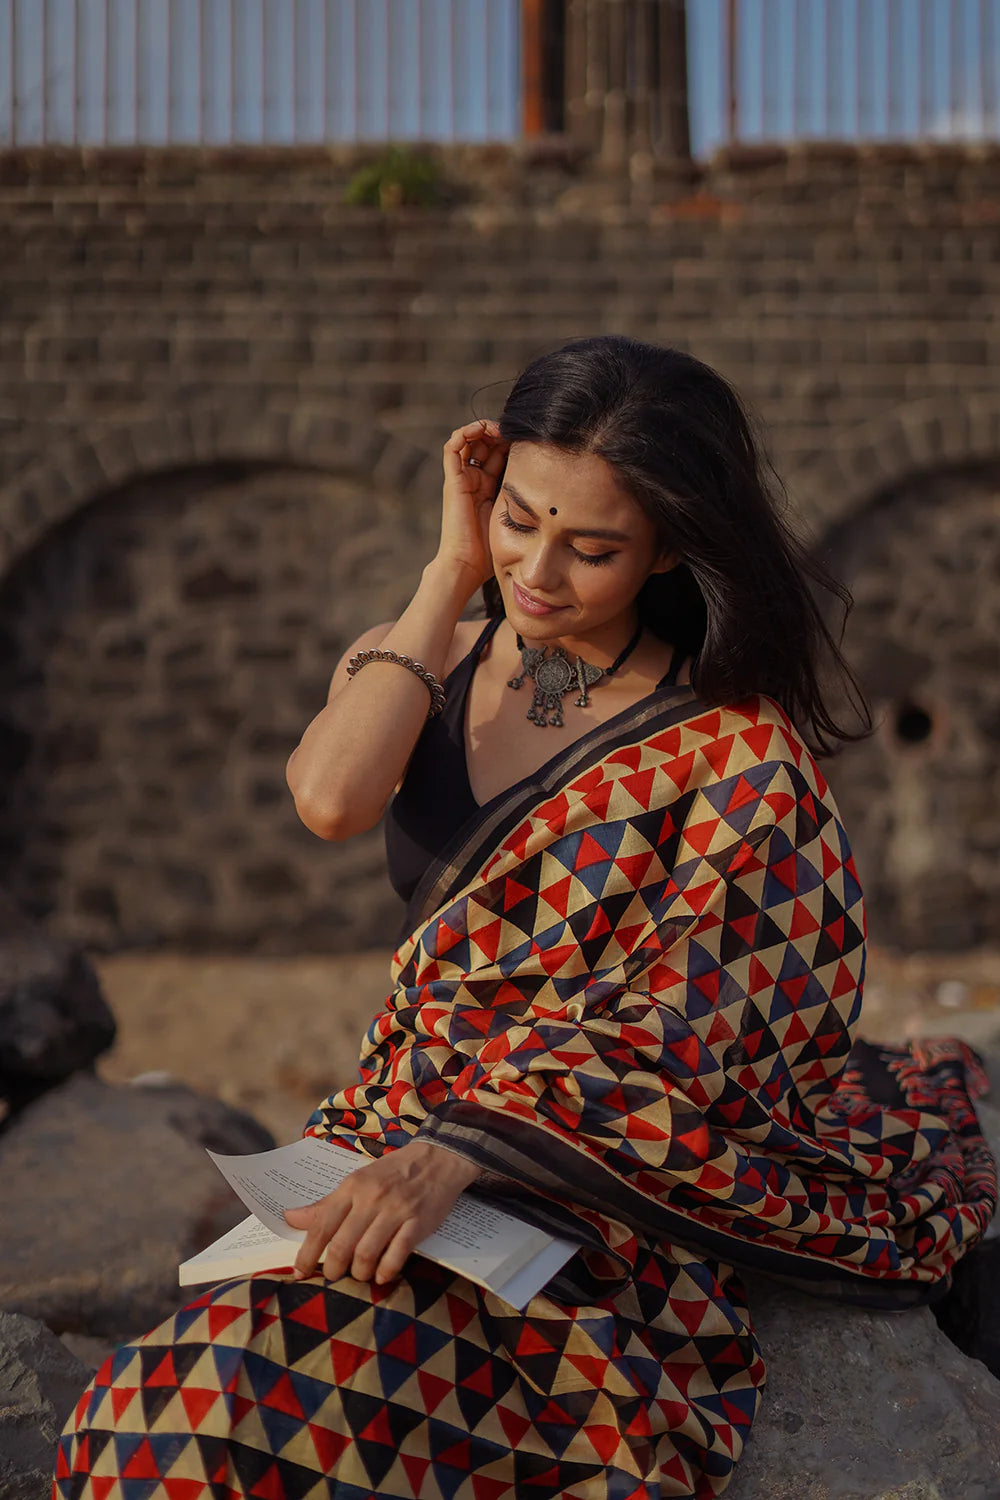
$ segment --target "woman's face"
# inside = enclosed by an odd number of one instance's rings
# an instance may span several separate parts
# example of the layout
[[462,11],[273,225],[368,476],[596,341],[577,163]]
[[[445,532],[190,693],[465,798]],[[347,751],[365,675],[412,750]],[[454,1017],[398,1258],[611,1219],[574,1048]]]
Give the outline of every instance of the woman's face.
[[620,484],[610,464],[596,455],[570,453],[542,443],[516,442],[510,447],[504,480],[492,510],[489,537],[491,553],[508,620],[521,635],[535,640],[593,635],[610,626],[633,626],[635,597],[649,574],[668,570],[678,559],[658,548],[653,524]]

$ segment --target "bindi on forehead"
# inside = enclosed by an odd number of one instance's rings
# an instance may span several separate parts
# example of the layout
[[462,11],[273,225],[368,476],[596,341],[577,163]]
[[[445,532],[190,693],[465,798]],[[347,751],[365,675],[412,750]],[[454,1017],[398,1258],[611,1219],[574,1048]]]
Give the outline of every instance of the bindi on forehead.
[[[626,542],[631,539],[626,531],[604,528],[570,527],[572,533],[579,536],[586,536],[604,540]],[[538,520],[538,514],[532,507],[526,497],[522,495],[511,481],[505,478],[502,487],[502,492],[533,519]],[[547,508],[550,515],[559,515],[559,507],[551,506]]]

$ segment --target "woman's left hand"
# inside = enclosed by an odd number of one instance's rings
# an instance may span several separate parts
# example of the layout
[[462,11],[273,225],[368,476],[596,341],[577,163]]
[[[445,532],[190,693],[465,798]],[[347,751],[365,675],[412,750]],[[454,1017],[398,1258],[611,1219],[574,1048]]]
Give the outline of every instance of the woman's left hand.
[[450,1151],[425,1141],[412,1141],[353,1171],[337,1188],[316,1203],[286,1211],[285,1218],[290,1226],[308,1231],[294,1263],[296,1278],[313,1275],[322,1258],[324,1275],[332,1281],[350,1272],[354,1279],[387,1282],[398,1276],[411,1251],[442,1224],[462,1191],[479,1176],[481,1168]]

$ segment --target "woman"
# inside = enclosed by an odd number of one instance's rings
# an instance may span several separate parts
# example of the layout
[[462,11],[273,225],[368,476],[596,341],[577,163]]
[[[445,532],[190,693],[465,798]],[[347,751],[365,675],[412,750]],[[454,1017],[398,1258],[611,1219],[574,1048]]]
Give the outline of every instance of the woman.
[[[517,380],[500,420],[459,427],[446,444],[442,542],[401,619],[363,634],[336,668],[329,697],[290,760],[287,777],[303,822],[323,839],[344,840],[386,816],[390,871],[409,908],[389,998],[365,1036],[358,1081],[325,1101],[306,1129],[373,1157],[324,1201],[287,1216],[307,1232],[293,1271],[221,1284],[107,1363],[81,1401],[61,1445],[57,1493],[108,1497],[116,1479],[160,1479],[167,1495],[495,1500],[527,1496],[590,1500],[719,1495],[726,1487],[757,1409],[765,1369],[734,1264],[761,1268],[804,1285],[888,1307],[928,1299],[993,1214],[996,1179],[968,1097],[975,1061],[957,1044],[895,1052],[852,1045],[865,968],[863,900],[838,812],[814,757],[846,738],[818,687],[824,662],[851,680],[808,589],[823,578],[780,519],[741,402],[715,371],[679,352],[612,337],[580,340],[535,361]],[[523,1312],[411,1252],[473,1184],[580,1246],[565,1268]],[[485,584],[488,622],[462,618]]]

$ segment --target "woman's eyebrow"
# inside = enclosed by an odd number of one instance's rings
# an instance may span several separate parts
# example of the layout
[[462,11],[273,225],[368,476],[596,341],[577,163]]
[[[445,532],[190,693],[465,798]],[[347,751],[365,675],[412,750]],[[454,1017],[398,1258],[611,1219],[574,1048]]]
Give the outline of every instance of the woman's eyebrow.
[[[625,542],[629,540],[627,533],[611,529],[585,528],[565,528],[577,536],[620,542]],[[524,510],[534,519],[538,519],[536,512],[515,487],[505,480],[502,488],[515,502],[518,506]]]

